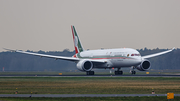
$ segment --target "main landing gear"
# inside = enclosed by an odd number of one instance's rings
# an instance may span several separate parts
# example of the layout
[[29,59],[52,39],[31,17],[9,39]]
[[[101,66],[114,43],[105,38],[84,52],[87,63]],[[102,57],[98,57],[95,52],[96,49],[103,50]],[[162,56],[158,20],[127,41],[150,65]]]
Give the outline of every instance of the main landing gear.
[[94,71],[86,71],[86,75],[94,75]]
[[124,72],[119,70],[121,69],[119,67],[117,71],[115,71],[115,75],[122,75],[123,73]]

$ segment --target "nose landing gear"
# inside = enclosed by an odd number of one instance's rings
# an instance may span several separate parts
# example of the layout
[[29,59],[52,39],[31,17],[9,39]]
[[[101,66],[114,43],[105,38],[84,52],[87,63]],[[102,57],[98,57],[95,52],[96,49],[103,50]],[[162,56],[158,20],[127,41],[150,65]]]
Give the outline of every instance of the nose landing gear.
[[133,70],[136,68],[132,67],[131,67],[130,72],[132,75],[137,73],[136,72],[136,71]]
[[86,71],[86,75],[94,75],[94,71]]
[[136,71],[131,71],[131,74],[136,74]]

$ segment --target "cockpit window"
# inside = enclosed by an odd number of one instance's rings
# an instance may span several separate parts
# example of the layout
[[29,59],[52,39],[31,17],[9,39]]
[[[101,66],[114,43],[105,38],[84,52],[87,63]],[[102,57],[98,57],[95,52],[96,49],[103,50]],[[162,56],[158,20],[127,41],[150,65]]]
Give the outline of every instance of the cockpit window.
[[140,54],[131,54],[131,56],[140,56]]

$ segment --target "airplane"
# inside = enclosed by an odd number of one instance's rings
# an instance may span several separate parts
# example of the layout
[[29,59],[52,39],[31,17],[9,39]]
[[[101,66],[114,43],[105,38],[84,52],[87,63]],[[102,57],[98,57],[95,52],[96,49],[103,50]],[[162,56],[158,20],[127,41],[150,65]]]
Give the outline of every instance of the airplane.
[[123,68],[131,68],[130,70],[131,74],[136,74],[136,71],[133,69],[136,69],[140,71],[147,71],[151,68],[151,64],[148,58],[150,58],[164,54],[168,53],[174,50],[174,48],[171,49],[166,51],[153,54],[144,56],[141,56],[139,52],[137,50],[130,48],[126,48],[108,49],[88,50],[84,50],[84,48],[83,48],[77,33],[74,26],[71,26],[74,44],[75,50],[75,55],[74,55],[71,57],[58,56],[43,54],[35,53],[31,52],[27,52],[19,50],[3,49],[16,52],[21,53],[33,55],[43,57],[58,59],[71,61],[77,63],[77,69],[83,72],[86,72],[87,75],[94,75],[94,71],[93,70],[94,68],[101,69],[108,69],[117,68],[117,71],[114,72],[116,76],[117,75],[122,75],[123,73],[124,72],[120,69]]

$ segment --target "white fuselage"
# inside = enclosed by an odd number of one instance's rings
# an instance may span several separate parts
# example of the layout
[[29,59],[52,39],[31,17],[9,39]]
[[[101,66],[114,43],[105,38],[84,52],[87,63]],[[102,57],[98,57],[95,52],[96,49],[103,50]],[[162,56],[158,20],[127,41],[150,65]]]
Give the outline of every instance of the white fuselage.
[[106,61],[106,64],[95,64],[94,68],[117,68],[126,67],[137,66],[141,64],[142,60],[140,53],[136,50],[135,49],[127,48],[121,48],[117,49],[108,49],[94,50],[90,50],[81,52],[76,54],[75,57],[82,59],[89,59],[98,60],[102,60]]

